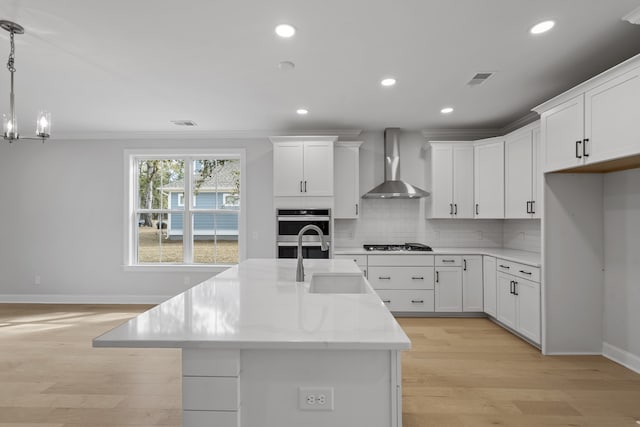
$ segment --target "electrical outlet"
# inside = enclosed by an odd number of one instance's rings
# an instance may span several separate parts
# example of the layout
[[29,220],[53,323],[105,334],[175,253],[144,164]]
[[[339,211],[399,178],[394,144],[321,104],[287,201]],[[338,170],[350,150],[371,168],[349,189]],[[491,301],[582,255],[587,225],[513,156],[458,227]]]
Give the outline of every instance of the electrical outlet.
[[36,275],[34,278],[34,285],[40,285],[41,283],[41,277],[40,275]]
[[334,391],[333,387],[299,387],[299,409],[307,411],[334,411]]

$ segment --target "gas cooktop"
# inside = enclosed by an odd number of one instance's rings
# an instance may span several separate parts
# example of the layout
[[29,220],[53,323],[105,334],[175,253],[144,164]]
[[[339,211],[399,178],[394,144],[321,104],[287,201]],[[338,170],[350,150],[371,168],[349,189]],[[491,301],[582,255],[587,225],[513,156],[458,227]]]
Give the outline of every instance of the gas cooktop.
[[364,244],[363,248],[368,251],[432,251],[432,248],[426,245],[418,243],[407,243],[403,244]]

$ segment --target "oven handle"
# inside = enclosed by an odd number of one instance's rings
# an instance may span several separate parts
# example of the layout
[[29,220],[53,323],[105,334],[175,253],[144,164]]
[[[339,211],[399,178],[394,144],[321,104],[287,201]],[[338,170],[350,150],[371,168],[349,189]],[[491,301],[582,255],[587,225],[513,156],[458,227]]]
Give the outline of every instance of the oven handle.
[[279,222],[286,221],[330,221],[330,217],[328,216],[278,216],[277,219]]

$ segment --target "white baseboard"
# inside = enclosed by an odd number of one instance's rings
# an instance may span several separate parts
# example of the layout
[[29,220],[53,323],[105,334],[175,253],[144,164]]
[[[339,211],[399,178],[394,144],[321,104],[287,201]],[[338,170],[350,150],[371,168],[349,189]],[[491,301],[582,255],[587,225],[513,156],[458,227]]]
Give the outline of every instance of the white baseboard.
[[594,352],[588,351],[579,351],[581,352],[575,351],[577,352],[545,352],[544,355],[547,356],[596,356],[594,355],[601,356],[603,352],[593,351]]
[[612,345],[605,342],[603,345],[603,350],[602,354],[607,358],[628,368],[640,374],[640,357],[636,355]]
[[66,294],[0,294],[0,303],[29,303],[52,304],[158,304],[172,297],[172,295],[88,295]]

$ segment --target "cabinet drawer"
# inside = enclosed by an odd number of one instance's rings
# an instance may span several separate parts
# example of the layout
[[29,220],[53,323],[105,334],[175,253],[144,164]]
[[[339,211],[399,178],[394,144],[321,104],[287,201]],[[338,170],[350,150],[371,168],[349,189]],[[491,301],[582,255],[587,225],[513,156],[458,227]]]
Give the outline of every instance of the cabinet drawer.
[[396,255],[368,255],[368,265],[371,266],[434,266],[434,255],[416,255],[398,254]]
[[346,259],[353,260],[358,266],[366,268],[367,264],[367,256],[365,255],[334,255],[335,260],[336,259]]
[[434,312],[434,290],[377,290],[378,295],[389,309],[391,312]]
[[237,411],[239,408],[239,379],[236,377],[185,377],[183,379],[183,410],[222,411]]
[[437,255],[439,256],[435,256],[435,266],[461,266],[462,264],[462,256],[455,256]]
[[433,289],[434,285],[434,267],[370,267],[368,273],[368,280],[374,289]]
[[239,350],[223,350],[201,349],[182,349],[182,375],[187,376],[233,377],[238,376],[240,368],[240,354]]
[[501,259],[497,259],[497,271],[509,274],[529,280],[536,282],[540,282],[540,270],[538,267],[534,267],[527,265]]
[[235,411],[195,411],[185,410],[183,412],[182,427],[209,427],[213,426],[220,427],[240,427],[239,418],[239,413]]

